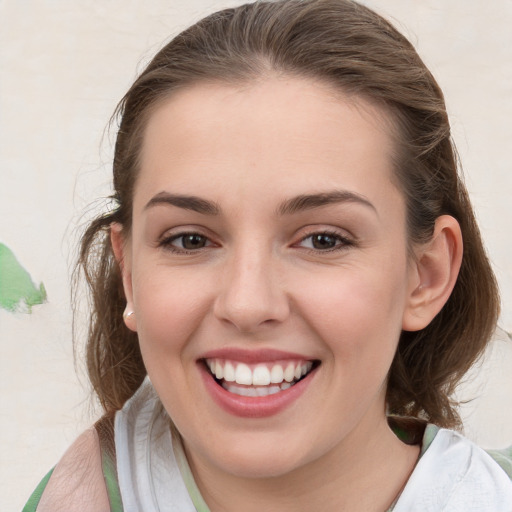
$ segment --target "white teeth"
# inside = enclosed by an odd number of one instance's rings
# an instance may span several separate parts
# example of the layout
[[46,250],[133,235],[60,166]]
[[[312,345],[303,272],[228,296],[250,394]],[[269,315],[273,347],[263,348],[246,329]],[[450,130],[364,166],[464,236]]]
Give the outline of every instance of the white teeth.
[[[281,390],[279,386],[271,386],[265,389],[269,389],[268,390],[268,392],[271,396],[271,394],[275,394],[279,392]],[[264,389],[266,388],[262,388]]]
[[294,380],[295,374],[295,368],[293,363],[289,363],[284,371],[284,380],[287,382],[291,382]]
[[230,362],[226,362],[225,366],[224,367],[224,380],[228,382],[234,382],[235,380],[235,371],[234,367]]
[[[311,361],[300,363],[290,361],[284,369],[282,363],[266,364],[259,364],[252,367],[244,363],[235,363],[219,359],[207,359],[206,363],[212,374],[220,381],[231,382],[246,386],[270,386],[274,392],[278,392],[282,387],[274,386],[269,385],[274,384],[280,385],[283,384],[293,384],[298,380],[305,376],[313,367],[313,362]],[[276,387],[278,391],[274,391]]]
[[[267,396],[269,393],[267,387],[254,387],[253,389],[256,391],[256,395],[259,396]],[[278,390],[279,392],[279,389]]]
[[272,395],[278,393],[291,387],[294,384],[283,382],[280,387],[276,385],[272,386],[250,387],[240,386],[222,381],[222,387],[231,393],[241,396],[254,397],[258,397]]
[[235,373],[235,381],[239,384],[248,385],[252,385],[252,373],[250,367],[243,363],[239,363],[236,368]]
[[216,378],[220,380],[221,379],[223,378],[224,374],[222,363],[220,361],[216,361],[215,368],[215,374]]
[[279,384],[283,382],[284,376],[284,374],[282,366],[277,364],[272,367],[272,369],[270,373],[270,382]]
[[268,369],[265,365],[257,365],[253,372],[252,379],[252,384],[258,386],[265,386],[271,383],[270,371]]

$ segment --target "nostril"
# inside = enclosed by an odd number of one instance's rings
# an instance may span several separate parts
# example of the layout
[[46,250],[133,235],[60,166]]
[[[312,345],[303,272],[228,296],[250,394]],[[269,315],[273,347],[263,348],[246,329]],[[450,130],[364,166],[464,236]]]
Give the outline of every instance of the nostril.
[[[267,328],[277,325],[288,317],[290,310],[287,296],[280,287],[275,284],[267,264],[264,271],[255,269],[253,265],[245,265],[240,269],[234,269],[232,275],[219,277],[222,287],[215,300],[213,311],[215,315],[223,324],[233,326],[241,333],[251,333],[263,327]],[[239,266],[243,265],[238,261]]]
[[270,328],[278,325],[286,319],[289,313],[288,307],[284,308],[274,307],[268,304],[263,307],[261,305],[239,304],[233,307],[217,307],[214,311],[216,316],[223,324],[227,326],[231,325],[241,333],[252,333],[262,328]]

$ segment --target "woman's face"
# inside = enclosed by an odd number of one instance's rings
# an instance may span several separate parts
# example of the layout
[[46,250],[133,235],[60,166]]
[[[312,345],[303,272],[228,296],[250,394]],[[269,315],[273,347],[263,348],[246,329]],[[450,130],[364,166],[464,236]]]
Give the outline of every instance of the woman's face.
[[269,78],[251,85],[232,87],[222,84],[198,85],[179,92],[157,108],[147,124],[141,157],[141,168],[134,195],[133,229],[125,249],[125,285],[147,371],[164,405],[182,435],[192,462],[239,476],[279,476],[350,449],[384,427],[386,377],[396,349],[411,288],[415,286],[413,269],[408,264],[404,199],[392,182],[392,145],[382,111],[360,99],[348,100],[321,84],[295,78]]

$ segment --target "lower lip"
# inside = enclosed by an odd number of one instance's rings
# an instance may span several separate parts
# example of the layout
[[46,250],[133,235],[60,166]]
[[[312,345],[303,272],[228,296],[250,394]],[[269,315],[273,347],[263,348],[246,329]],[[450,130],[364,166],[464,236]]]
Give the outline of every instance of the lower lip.
[[236,416],[250,418],[257,418],[268,417],[279,413],[287,408],[303,394],[309,385],[316,371],[316,370],[311,371],[308,376],[287,389],[271,395],[259,397],[247,397],[228,392],[220,385],[216,381],[212,376],[203,363],[199,363],[200,372],[206,388],[216,403],[227,412]]

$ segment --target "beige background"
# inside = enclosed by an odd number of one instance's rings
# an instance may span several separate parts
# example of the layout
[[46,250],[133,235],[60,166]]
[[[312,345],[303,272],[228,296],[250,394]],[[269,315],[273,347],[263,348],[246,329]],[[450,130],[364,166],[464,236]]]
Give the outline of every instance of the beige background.
[[[72,355],[69,297],[69,270],[74,258],[77,231],[92,210],[102,204],[89,205],[95,198],[108,195],[112,136],[101,137],[115,105],[141,68],[168,37],[209,12],[237,2],[197,0],[104,1],[100,0],[0,0],[0,240],[11,248],[36,282],[44,281],[50,302],[34,309],[33,314],[12,314],[0,309],[0,384],[1,402],[0,505],[2,510],[19,510],[41,477],[57,460],[76,435],[96,417],[81,368],[76,376]],[[375,0],[365,2],[390,18],[412,39],[444,89],[470,192],[503,293],[502,329],[512,332],[512,250],[511,233],[512,159],[511,155],[512,83],[512,0],[454,0]],[[476,368],[461,391],[461,397],[478,397],[463,409],[467,435],[485,446],[512,444],[512,343],[502,331],[481,368]]]

